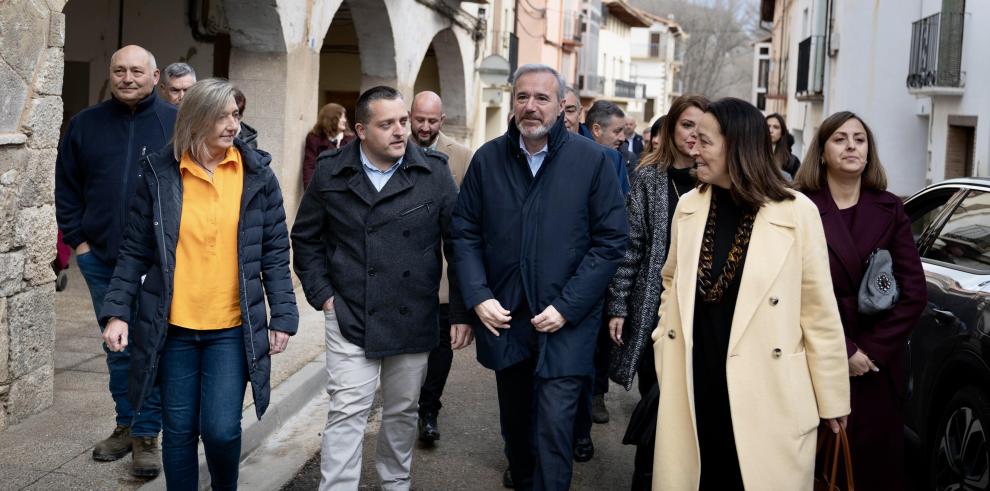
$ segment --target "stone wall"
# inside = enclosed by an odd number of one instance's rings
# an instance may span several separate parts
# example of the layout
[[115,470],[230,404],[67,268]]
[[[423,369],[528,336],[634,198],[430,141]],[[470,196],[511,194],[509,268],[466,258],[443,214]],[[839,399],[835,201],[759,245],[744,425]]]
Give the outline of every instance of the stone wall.
[[50,406],[53,401],[55,323],[54,308],[54,275],[50,265],[55,256],[57,229],[54,216],[54,170],[62,113],[61,95],[64,59],[64,0],[0,0],[0,430]]

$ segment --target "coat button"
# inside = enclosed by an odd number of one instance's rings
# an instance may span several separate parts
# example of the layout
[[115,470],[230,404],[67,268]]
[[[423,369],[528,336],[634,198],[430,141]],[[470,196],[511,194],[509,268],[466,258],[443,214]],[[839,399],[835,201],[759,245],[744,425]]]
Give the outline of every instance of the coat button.
[[376,270],[373,268],[369,268],[368,273],[368,274],[370,277],[374,277],[376,274]]
[[404,230],[402,233],[403,237],[409,237],[410,235],[410,231],[408,230]]
[[402,315],[408,315],[409,311],[409,309],[405,306],[401,306],[399,309],[399,313]]
[[779,302],[779,298],[775,297],[770,297],[769,300],[769,304],[772,306],[776,306]]
[[376,229],[373,227],[368,227],[367,229],[367,233],[370,234],[371,234],[375,233]]
[[376,309],[372,308],[368,311],[369,316],[371,316],[375,315],[376,311]]
[[410,271],[407,270],[402,273],[402,277],[404,278],[408,278],[410,275],[411,274]]
[[675,339],[676,338],[676,334],[674,330],[672,328],[668,333],[668,338],[673,339]]
[[775,348],[774,350],[773,348],[772,356],[775,358],[780,358],[782,355],[782,350],[779,348]]

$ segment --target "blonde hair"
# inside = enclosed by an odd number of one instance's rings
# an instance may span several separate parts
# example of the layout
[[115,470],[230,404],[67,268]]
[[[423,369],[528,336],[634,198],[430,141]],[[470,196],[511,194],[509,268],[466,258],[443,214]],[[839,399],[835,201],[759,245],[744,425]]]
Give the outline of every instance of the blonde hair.
[[173,140],[173,152],[176,160],[180,160],[186,152],[196,161],[204,164],[210,160],[209,148],[206,142],[217,120],[223,117],[229,103],[236,103],[234,98],[235,88],[228,80],[219,78],[208,78],[197,82],[191,86],[185,95],[179,108]]

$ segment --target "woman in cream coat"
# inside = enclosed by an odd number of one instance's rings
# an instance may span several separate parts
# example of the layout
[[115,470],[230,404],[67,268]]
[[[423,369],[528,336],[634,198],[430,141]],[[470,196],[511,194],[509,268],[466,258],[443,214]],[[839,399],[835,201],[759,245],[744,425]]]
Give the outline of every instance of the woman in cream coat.
[[711,104],[699,123],[698,142],[693,150],[700,187],[682,197],[673,218],[671,247],[662,274],[663,288],[659,324],[653,335],[657,372],[661,389],[652,487],[658,490],[732,489],[763,490],[808,490],[812,489],[817,432],[822,419],[836,432],[850,411],[848,369],[842,328],[832,288],[825,239],[817,207],[804,196],[789,190],[772,164],[770,137],[760,111],[739,99],[724,99]]

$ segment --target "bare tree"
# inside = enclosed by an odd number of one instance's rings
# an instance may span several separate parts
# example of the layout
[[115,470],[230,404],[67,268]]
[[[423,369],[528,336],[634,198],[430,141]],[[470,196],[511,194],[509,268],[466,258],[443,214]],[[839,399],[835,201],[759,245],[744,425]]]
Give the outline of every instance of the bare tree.
[[752,76],[752,43],[758,35],[757,6],[753,0],[631,0],[632,5],[664,18],[670,16],[683,27],[688,36],[683,46],[683,65],[678,75],[683,82],[684,92],[702,94],[712,98],[732,96],[748,99]]

